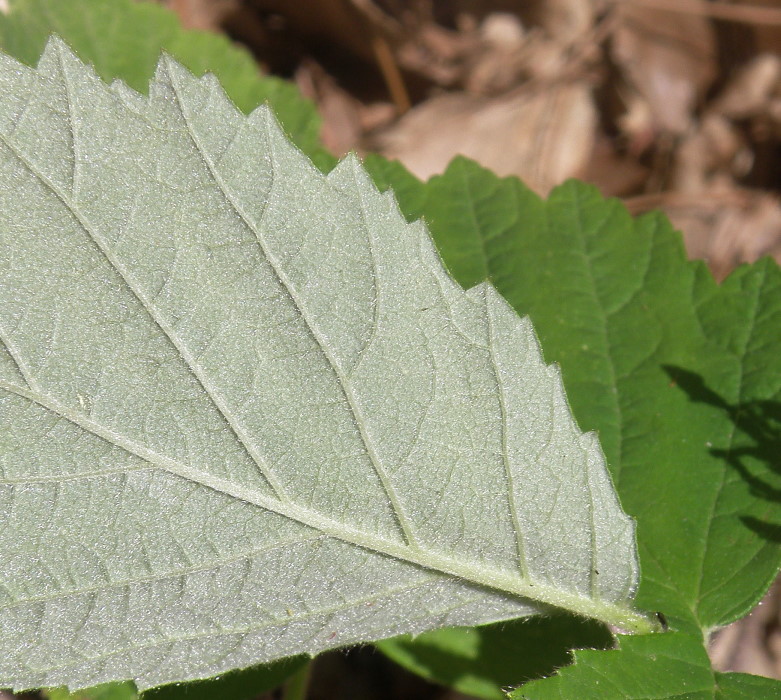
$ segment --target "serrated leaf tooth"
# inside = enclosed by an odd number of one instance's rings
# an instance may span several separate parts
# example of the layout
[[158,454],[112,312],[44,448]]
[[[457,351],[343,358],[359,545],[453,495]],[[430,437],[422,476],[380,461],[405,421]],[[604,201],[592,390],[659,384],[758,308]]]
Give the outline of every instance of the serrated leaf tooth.
[[0,275],[0,434],[12,436],[13,449],[1,455],[0,502],[10,515],[1,531],[0,686],[86,685],[133,676],[140,687],[215,674],[232,667],[447,624],[474,624],[536,613],[552,605],[615,622],[644,620],[627,610],[636,568],[634,545],[593,439],[584,441],[569,413],[557,369],[544,366],[529,320],[519,319],[488,283],[466,293],[448,276],[422,223],[406,224],[392,199],[377,192],[356,160],[350,158],[327,180],[286,140],[267,109],[241,116],[210,79],[196,80],[170,58],[162,58],[149,98],[128,100],[99,81],[55,40],[36,74],[4,62],[2,103],[9,113],[26,104],[24,119],[0,121]]

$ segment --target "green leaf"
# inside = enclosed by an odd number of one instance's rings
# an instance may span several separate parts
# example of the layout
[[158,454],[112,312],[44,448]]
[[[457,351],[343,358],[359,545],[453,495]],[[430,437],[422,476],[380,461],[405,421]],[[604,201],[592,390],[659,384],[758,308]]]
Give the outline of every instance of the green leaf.
[[741,673],[716,673],[717,688],[713,697],[717,700],[776,700],[781,694],[781,684],[778,680]]
[[[619,203],[602,199],[595,188],[574,181],[560,187],[544,202],[514,178],[501,179],[465,158],[457,158],[444,174],[423,185],[402,177],[397,194],[404,210],[409,196],[413,216],[424,215],[448,269],[465,288],[488,278],[520,314],[530,314],[548,361],[559,362],[573,411],[582,429],[597,430],[624,507],[638,520],[638,539],[643,575],[638,601],[648,610],[663,610],[673,625],[701,632],[740,618],[759,601],[779,569],[780,486],[777,457],[781,420],[781,272],[770,259],[739,269],[719,287],[701,262],[687,262],[681,239],[661,214],[633,220]],[[377,181],[395,186],[394,168],[382,165]]]
[[[761,597],[778,571],[781,515],[778,465],[781,379],[781,273],[770,259],[738,270],[719,287],[701,263],[686,261],[680,237],[660,214],[633,220],[616,201],[604,201],[592,187],[574,181],[554,191],[545,202],[514,178],[501,179],[468,160],[458,157],[444,174],[424,184],[403,174],[395,164],[366,161],[378,185],[395,189],[402,209],[411,218],[425,216],[447,268],[465,288],[487,277],[519,313],[531,315],[547,359],[561,363],[567,394],[582,429],[597,430],[624,505],[636,519],[643,577],[638,599],[647,609],[664,611],[673,626],[691,630],[697,639],[747,613]],[[406,649],[410,668],[427,657],[425,647]],[[433,678],[445,682],[449,660],[442,657]]]
[[560,670],[555,677],[529,683],[510,694],[511,700],[636,700],[667,700],[673,698],[692,700],[773,700],[781,695],[781,681],[738,673],[714,673],[700,638],[682,633],[637,637],[618,637],[619,649],[604,652],[576,651],[574,665]]
[[556,669],[570,662],[569,649],[583,647],[610,648],[613,644],[613,637],[604,626],[593,621],[581,620],[571,616],[557,615],[546,618],[532,618],[473,628],[449,628],[427,632],[413,638],[406,636],[378,642],[377,647],[394,661],[424,678],[447,685],[464,694],[490,700],[504,700],[506,695],[503,689],[517,685],[521,682],[553,673]]
[[714,697],[716,683],[709,659],[699,638],[682,633],[636,637],[618,637],[618,650],[596,652],[591,650],[575,651],[575,665],[560,670],[555,677],[529,683],[510,694],[513,700],[569,700],[573,698],[580,700],[640,700],[680,698],[710,700]]
[[306,657],[302,656],[282,660],[272,664],[234,671],[212,679],[160,686],[139,694],[133,682],[117,682],[104,684],[72,693],[63,688],[45,690],[43,695],[51,700],[139,700],[211,700],[215,698],[225,698],[231,700],[249,700],[280,685],[292,674],[304,667],[310,660]]
[[72,693],[64,688],[49,689],[42,692],[42,695],[49,700],[137,700],[138,694],[134,685],[131,681],[121,683],[110,683],[104,684]]
[[423,217],[429,194],[428,186],[421,181],[406,169],[399,161],[389,160],[377,154],[369,153],[363,160],[364,166],[377,187],[382,191],[392,188],[403,214],[408,221],[414,221]]
[[287,680],[290,676],[303,669],[311,661],[306,655],[281,660],[267,665],[229,672],[215,678],[181,684],[165,685],[148,690],[140,696],[140,700],[213,700],[217,698],[225,698],[231,700],[251,700],[260,694],[274,689]]
[[148,99],[119,84],[107,87],[58,41],[52,41],[35,71],[4,57],[0,65],[0,272],[0,421],[4,566],[0,574],[0,687],[83,686],[133,677],[140,689],[303,653],[447,625],[468,625],[534,614],[558,607],[641,632],[655,626],[630,608],[637,577],[633,523],[619,507],[594,434],[580,434],[569,413],[557,368],[543,365],[531,324],[518,318],[488,283],[465,292],[446,275],[424,226],[404,223],[391,196],[379,195],[353,157],[324,177],[286,140],[266,108],[245,117],[234,110],[211,75],[197,80],[169,57],[162,59]]
[[0,49],[29,65],[35,65],[50,34],[56,34],[63,38],[84,61],[90,63],[104,80],[120,79],[136,90],[145,93],[161,52],[165,51],[198,76],[209,71],[217,76],[228,95],[238,108],[247,113],[263,103],[268,103],[295,144],[324,167],[333,167],[333,160],[319,143],[320,119],[312,103],[302,97],[293,84],[271,76],[261,77],[257,65],[249,53],[220,35],[182,28],[175,14],[156,3],[130,0],[10,0],[10,13],[0,16]]

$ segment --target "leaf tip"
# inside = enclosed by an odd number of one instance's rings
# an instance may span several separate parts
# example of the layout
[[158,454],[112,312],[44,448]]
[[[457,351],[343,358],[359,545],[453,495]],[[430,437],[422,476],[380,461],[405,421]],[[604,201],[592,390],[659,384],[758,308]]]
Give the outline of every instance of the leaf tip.
[[49,66],[56,63],[69,56],[76,57],[72,50],[64,40],[58,35],[52,32],[47,40],[36,67],[39,72],[46,72]]

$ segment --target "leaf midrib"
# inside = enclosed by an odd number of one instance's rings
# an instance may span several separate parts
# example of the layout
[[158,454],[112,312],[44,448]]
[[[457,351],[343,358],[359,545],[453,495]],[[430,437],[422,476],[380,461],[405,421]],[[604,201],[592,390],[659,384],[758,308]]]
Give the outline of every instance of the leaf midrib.
[[[337,379],[337,383],[349,406],[353,419],[374,470],[379,479],[404,538],[411,545],[419,544],[412,525],[366,430],[366,423],[350,384],[349,378],[330,350],[328,344],[306,312],[306,306],[277,259],[269,249],[262,234],[268,203],[262,209],[260,221],[255,224],[224,181],[211,157],[207,153],[191,123],[170,68],[170,58],[164,57],[162,64],[166,69],[170,85],[176,99],[178,110],[181,115],[190,138],[204,164],[226,201],[256,238],[259,247],[277,279],[294,305]],[[274,157],[270,159],[272,167],[272,178],[270,188],[273,189],[276,179],[274,169]]]
[[[386,539],[331,519],[295,503],[285,496],[283,488],[218,393],[153,305],[138,288],[102,238],[94,231],[67,195],[25,157],[3,133],[0,140],[28,171],[62,202],[78,224],[140,303],[145,311],[167,337],[206,392],[277,495],[273,497],[258,489],[249,488],[192,467],[158,453],[37,391],[0,380],[0,388],[34,403],[108,442],[178,477],[278,514],[334,538],[379,554],[463,580],[468,583],[544,604],[559,607],[637,631],[650,631],[654,626],[645,617],[629,609],[627,605],[599,601],[549,585],[536,583],[518,575],[486,566],[482,562],[468,563],[414,546],[409,536],[406,543]],[[303,309],[293,287],[279,269],[278,262],[268,255],[260,233],[233,199],[214,171],[214,167],[196,140],[180,102],[179,109],[197,149],[229,203],[258,238],[258,242],[302,315]],[[344,380],[340,369],[308,320],[304,318],[340,380]],[[60,52],[60,69],[66,84],[68,80]],[[170,85],[179,99],[172,77]],[[362,432],[367,448],[371,447]]]
[[[271,498],[260,490],[239,485],[232,481],[195,468],[153,450],[64,406],[55,400],[31,390],[16,386],[0,378],[0,388],[27,400],[37,405],[114,446],[168,473],[283,516],[343,541],[369,549],[376,553],[382,553],[429,568],[435,568],[424,555],[438,556],[424,550],[420,550],[353,528],[292,502]],[[484,569],[493,572],[495,577],[507,577],[503,571]],[[441,557],[443,561],[450,560],[446,557]],[[455,566],[460,563],[451,560]]]
[[27,400],[66,420],[99,438],[175,476],[290,519],[328,536],[369,551],[462,580],[470,584],[495,590],[511,597],[525,598],[531,602],[565,609],[634,631],[651,631],[654,623],[626,606],[592,599],[480,564],[473,564],[390,540],[348,526],[295,503],[272,498],[260,490],[246,487],[189,466],[158,453],[70,409],[47,397],[0,379],[0,388]]

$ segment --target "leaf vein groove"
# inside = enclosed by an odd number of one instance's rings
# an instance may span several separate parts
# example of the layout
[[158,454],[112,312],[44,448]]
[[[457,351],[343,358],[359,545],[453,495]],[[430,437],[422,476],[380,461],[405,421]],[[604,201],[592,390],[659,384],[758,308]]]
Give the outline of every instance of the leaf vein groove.
[[[365,421],[351,386],[347,373],[342,369],[316,326],[308,316],[305,305],[279,262],[269,249],[261,232],[264,227],[263,219],[267,210],[267,205],[263,210],[260,221],[256,224],[236,199],[216,168],[192,126],[186,110],[179,94],[173,75],[168,71],[171,86],[176,98],[180,113],[194,146],[227,202],[254,235],[262,252],[280,283],[300,314],[313,338],[336,376],[341,390],[346,399],[367,454],[382,485],[406,542],[411,545],[417,545],[417,540],[412,527],[386,471],[369,438]],[[272,157],[272,189],[277,179],[274,173],[274,160]]]
[[[232,628],[222,627],[218,629],[179,636],[174,638],[169,637],[144,643],[125,646],[107,653],[85,657],[90,662],[102,661],[114,656],[134,651],[213,637],[237,635],[245,636],[266,629],[289,624],[291,621],[312,618],[320,616],[332,616],[347,608],[376,601],[378,597],[373,595],[318,610],[312,610],[293,617],[267,620],[245,628]],[[388,591],[389,596],[414,590],[436,582],[436,578],[430,578],[407,585],[394,588]],[[73,665],[72,664],[47,667],[49,671],[61,670]],[[341,646],[344,642],[335,640],[333,646]]]
[[516,490],[511,466],[509,462],[507,434],[508,430],[506,396],[495,354],[495,342],[494,325],[488,303],[488,295],[484,295],[484,308],[488,334],[488,353],[497,388],[500,415],[501,445],[501,455],[506,485],[509,511],[515,537],[519,571],[523,578],[529,578],[528,562],[523,539],[523,529],[521,525],[516,496]]
[[3,345],[12,361],[17,368],[19,374],[30,390],[37,391],[38,387],[31,370],[24,361],[20,352],[2,326],[0,326],[0,342]]
[[258,555],[267,553],[277,549],[315,541],[326,538],[326,535],[319,534],[308,538],[302,537],[275,542],[265,546],[252,549],[218,561],[185,567],[174,572],[165,572],[129,578],[124,580],[110,580],[103,584],[65,590],[56,591],[51,593],[27,597],[22,600],[0,605],[0,610],[9,609],[22,605],[41,602],[45,603],[72,596],[84,595],[116,589],[137,584],[150,583],[183,577],[192,574],[200,573],[249,560]]
[[232,415],[228,407],[195,362],[188,350],[177,341],[174,333],[156,311],[154,306],[144,293],[133,284],[127,272],[72,202],[57,186],[35,168],[25,157],[4,135],[0,133],[0,140],[37,179],[58,198],[70,213],[89,239],[106,260],[131,293],[139,302],[151,320],[157,325],[179,355],[189,370],[199,383],[210,400],[215,406],[243,448],[257,466],[259,472],[266,480],[282,501],[287,499],[284,489],[273,473],[267,466],[264,459],[253,447],[243,428]]
[[642,614],[633,611],[625,605],[597,600],[544,583],[540,583],[480,564],[476,565],[433,552],[424,551],[353,528],[289,501],[283,501],[271,497],[259,490],[241,486],[212,474],[201,471],[154,452],[45,397],[0,379],[0,388],[24,398],[62,417],[96,436],[129,452],[188,482],[192,482],[288,518],[322,533],[373,553],[462,580],[469,584],[498,591],[511,597],[518,597],[542,604],[567,609],[578,614],[598,618],[628,630],[651,630],[655,625]]

